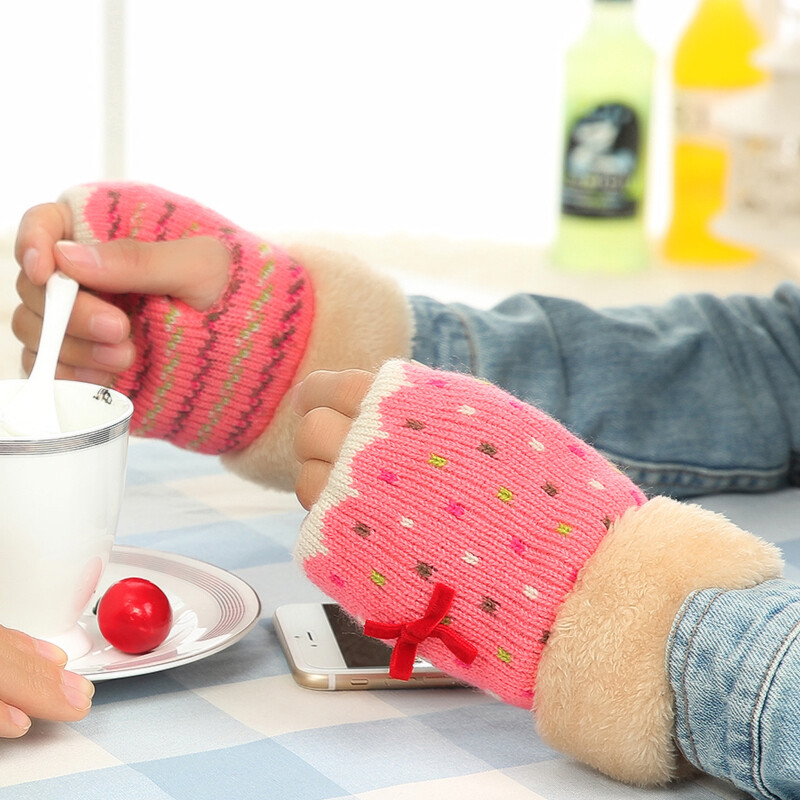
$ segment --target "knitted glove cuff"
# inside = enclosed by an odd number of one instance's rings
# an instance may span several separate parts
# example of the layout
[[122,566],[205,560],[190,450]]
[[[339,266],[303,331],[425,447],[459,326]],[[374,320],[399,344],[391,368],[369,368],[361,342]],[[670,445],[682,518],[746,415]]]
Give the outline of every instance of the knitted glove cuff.
[[281,251],[193,201],[152,186],[127,183],[86,184],[69,190],[60,198],[72,208],[75,240],[91,244],[126,238],[152,242],[192,236],[212,236],[224,243],[232,255],[229,280],[222,298],[210,308],[200,312],[171,297],[127,294],[107,297],[131,316],[132,338],[137,352],[135,364],[115,381],[114,387],[134,400],[133,434],[166,439],[184,448],[207,453],[223,453],[245,447],[267,428],[278,404],[290,386],[306,346],[313,319],[313,295],[303,268]]
[[310,578],[357,619],[370,621],[369,629],[399,640],[395,653],[417,651],[447,672],[519,706],[531,708],[539,659],[561,602],[573,586],[579,570],[601,542],[611,522],[625,510],[646,501],[640,490],[601,456],[546,415],[497,388],[462,375],[437,372],[418,365],[392,361],[380,371],[345,442],[326,489],[302,526],[296,554]]
[[676,615],[690,593],[713,587],[724,590],[751,587],[782,574],[782,562],[778,549],[705,508],[656,496],[642,506],[622,514],[580,573],[579,580],[561,605],[539,667],[534,709],[539,734],[547,744],[617,779],[642,786],[669,782],[684,769],[675,749],[675,700],[667,675],[667,643]]

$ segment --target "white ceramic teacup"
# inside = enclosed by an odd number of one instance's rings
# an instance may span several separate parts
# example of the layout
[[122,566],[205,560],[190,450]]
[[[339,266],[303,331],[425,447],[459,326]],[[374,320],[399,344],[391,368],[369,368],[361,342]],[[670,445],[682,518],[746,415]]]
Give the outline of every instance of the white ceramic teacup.
[[[128,398],[113,390],[80,382],[56,381],[56,408],[63,433],[47,438],[0,437],[0,624],[59,644],[72,660],[86,653],[90,646],[89,637],[79,623],[109,559],[114,540],[125,480],[129,425],[134,406]],[[0,380],[0,406],[19,390],[21,381]]]

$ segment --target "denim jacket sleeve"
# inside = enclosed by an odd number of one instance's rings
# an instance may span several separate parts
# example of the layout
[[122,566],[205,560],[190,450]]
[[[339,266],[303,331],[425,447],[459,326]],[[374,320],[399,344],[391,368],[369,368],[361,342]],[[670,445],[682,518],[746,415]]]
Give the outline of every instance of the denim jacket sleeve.
[[531,295],[514,295],[489,311],[417,297],[411,299],[415,320],[414,358],[431,366],[467,371],[498,384],[554,416],[579,436],[588,440],[648,492],[683,497],[722,491],[767,491],[800,481],[800,288],[784,283],[770,297],[693,295],[680,296],[663,305],[596,310],[570,300]]
[[759,800],[791,800],[800,797],[800,751],[797,744],[800,727],[800,696],[797,689],[800,678],[800,586],[783,580],[770,580],[750,589],[726,591],[711,589],[695,592],[687,598],[674,622],[667,648],[667,668],[675,699],[675,739],[685,757],[699,769],[726,780]]

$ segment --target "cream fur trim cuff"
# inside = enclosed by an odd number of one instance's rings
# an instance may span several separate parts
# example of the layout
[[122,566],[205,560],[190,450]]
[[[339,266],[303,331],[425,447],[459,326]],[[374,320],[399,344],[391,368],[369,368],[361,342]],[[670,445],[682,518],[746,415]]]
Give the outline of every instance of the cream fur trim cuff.
[[[289,255],[303,265],[310,278],[314,292],[315,316],[308,346],[295,378],[294,384],[314,370],[362,369],[374,371],[390,358],[410,358],[413,333],[413,317],[407,298],[393,279],[350,256],[311,246],[285,247]],[[293,436],[299,421],[291,407],[290,393],[282,399],[269,427],[256,441],[242,451],[227,453],[221,457],[225,466],[243,477],[275,488],[291,490],[299,468],[293,449]]]
[[673,741],[673,700],[665,663],[667,643],[673,620],[687,596],[695,590],[714,587],[724,589],[746,588],[781,575],[782,562],[777,548],[738,528],[722,516],[699,507],[659,497],[624,513],[583,568],[575,587],[562,604],[540,663],[534,705],[538,729],[545,742],[621,781],[642,785],[664,784],[678,776],[682,765]]

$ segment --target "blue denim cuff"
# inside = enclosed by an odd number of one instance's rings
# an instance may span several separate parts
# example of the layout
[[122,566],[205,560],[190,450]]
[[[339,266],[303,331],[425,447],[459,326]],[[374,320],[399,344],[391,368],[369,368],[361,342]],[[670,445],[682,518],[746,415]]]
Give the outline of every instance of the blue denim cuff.
[[445,305],[437,301],[420,296],[413,296],[409,298],[414,320],[414,336],[412,344],[412,358],[425,365],[478,375],[479,370],[477,349],[467,320],[460,312],[460,308],[457,304]]
[[800,586],[784,580],[772,580],[748,590],[706,590],[695,592],[686,600],[673,625],[667,651],[668,671],[675,698],[676,740],[685,757],[699,769],[728,781],[757,798],[800,799]]

